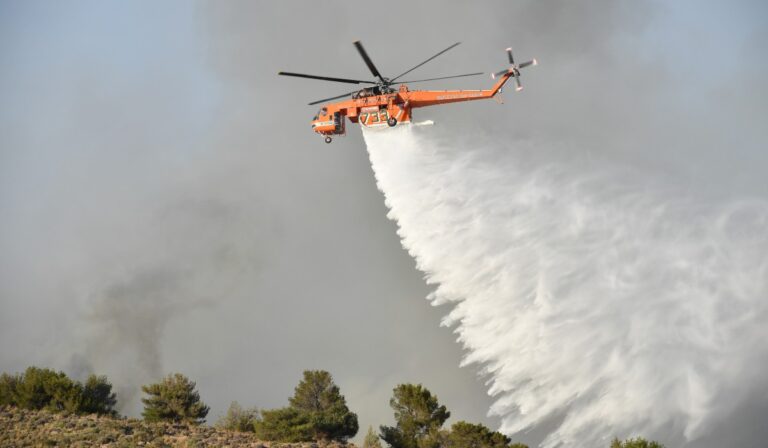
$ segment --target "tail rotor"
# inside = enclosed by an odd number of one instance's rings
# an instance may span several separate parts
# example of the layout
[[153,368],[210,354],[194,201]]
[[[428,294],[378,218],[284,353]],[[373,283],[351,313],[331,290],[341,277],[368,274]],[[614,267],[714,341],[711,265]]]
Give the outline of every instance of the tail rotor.
[[515,77],[516,91],[519,91],[523,89],[523,87],[520,81],[520,69],[530,66],[534,66],[538,64],[537,60],[535,59],[518,64],[515,64],[514,59],[513,53],[511,48],[507,48],[506,51],[508,55],[510,66],[508,69],[502,70],[491,74],[491,78],[494,79],[500,76],[503,76],[507,74],[510,74]]

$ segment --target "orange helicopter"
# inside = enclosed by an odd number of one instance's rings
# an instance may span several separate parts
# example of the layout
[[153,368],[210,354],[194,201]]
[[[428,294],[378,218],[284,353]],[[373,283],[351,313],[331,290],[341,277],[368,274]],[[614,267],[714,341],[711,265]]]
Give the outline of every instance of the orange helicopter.
[[332,143],[332,135],[342,135],[346,133],[345,118],[366,127],[395,126],[401,123],[410,123],[412,119],[411,109],[436,105],[493,98],[499,93],[504,85],[511,77],[515,77],[516,91],[522,90],[520,79],[520,69],[537,64],[536,59],[515,65],[511,48],[506,49],[510,65],[507,69],[491,74],[492,79],[498,79],[490,90],[409,90],[406,83],[413,83],[479,75],[483,72],[408,81],[395,81],[460,44],[456,43],[443,50],[408,70],[391,79],[382,76],[371,60],[360,41],[355,41],[354,45],[377,81],[371,81],[312,75],[280,71],[278,75],[306,78],[353,84],[368,84],[372,86],[333,97],[308,103],[314,105],[350,96],[349,100],[324,105],[313,118],[311,123],[314,131],[325,136],[325,143]]

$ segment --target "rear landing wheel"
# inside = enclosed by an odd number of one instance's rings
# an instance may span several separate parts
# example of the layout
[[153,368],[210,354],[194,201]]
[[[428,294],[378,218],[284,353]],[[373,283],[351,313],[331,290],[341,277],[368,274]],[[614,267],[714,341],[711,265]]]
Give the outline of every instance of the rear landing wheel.
[[389,127],[393,127],[396,126],[397,122],[397,119],[393,117],[391,117],[387,120],[387,125],[388,123]]
[[328,145],[329,144],[332,142],[332,138],[329,136],[328,135],[325,139],[325,141]]

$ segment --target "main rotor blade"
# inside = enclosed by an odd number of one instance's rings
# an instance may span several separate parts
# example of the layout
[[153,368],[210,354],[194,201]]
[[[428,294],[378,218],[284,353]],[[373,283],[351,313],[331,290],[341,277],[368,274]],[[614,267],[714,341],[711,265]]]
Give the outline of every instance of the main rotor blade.
[[363,46],[360,41],[355,41],[354,44],[359,53],[374,76],[379,78],[384,83],[384,79],[379,72],[369,57]]
[[446,79],[462,77],[473,76],[481,75],[484,73],[482,72],[477,72],[479,73],[474,73],[458,75],[442,77],[435,78],[425,79],[410,81],[401,81],[396,84],[412,83],[429,81]]
[[433,56],[417,65],[392,79],[392,81],[394,81],[406,74],[409,73],[419,67],[434,59],[442,54],[459,45],[461,43],[459,42],[456,43],[443,50],[439,52]]
[[357,84],[363,83],[372,84],[376,84],[376,82],[371,81],[359,80],[340,78],[320,76],[304,74],[288,72],[282,72],[282,71],[278,73],[279,75],[296,77],[314,79],[330,81],[337,82]]
[[331,98],[327,98],[322,100],[315,101],[310,103],[307,104],[309,105],[313,105],[330,101],[337,99],[343,98],[353,94],[359,91],[360,90],[357,90],[337,96]]

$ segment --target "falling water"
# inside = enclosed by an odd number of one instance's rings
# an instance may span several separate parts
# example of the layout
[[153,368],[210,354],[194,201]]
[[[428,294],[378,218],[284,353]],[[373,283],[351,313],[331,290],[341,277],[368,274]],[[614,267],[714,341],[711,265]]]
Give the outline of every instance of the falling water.
[[768,202],[762,199],[717,201],[700,199],[668,182],[650,183],[626,166],[568,164],[529,156],[532,148],[483,144],[478,147],[438,140],[422,130],[404,126],[393,130],[364,132],[377,182],[404,245],[435,290],[428,298],[434,305],[451,304],[443,325],[452,327],[467,352],[463,364],[478,363],[488,380],[489,393],[496,399],[489,413],[501,417],[501,431],[512,434],[546,425],[548,434],[541,446],[607,446],[609,438],[640,435],[681,444],[704,436],[712,425],[726,418],[753,393],[768,385],[762,368],[768,355],[768,214]]

